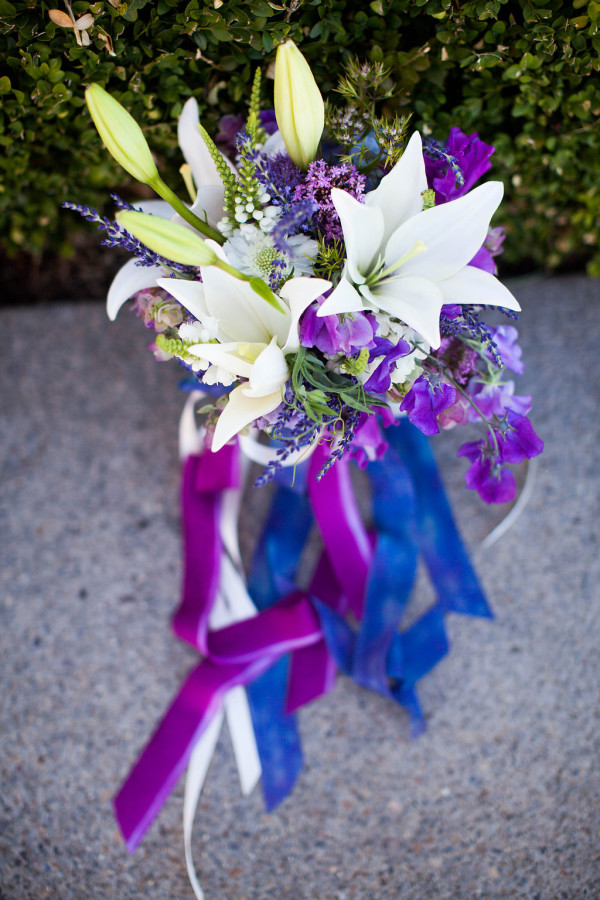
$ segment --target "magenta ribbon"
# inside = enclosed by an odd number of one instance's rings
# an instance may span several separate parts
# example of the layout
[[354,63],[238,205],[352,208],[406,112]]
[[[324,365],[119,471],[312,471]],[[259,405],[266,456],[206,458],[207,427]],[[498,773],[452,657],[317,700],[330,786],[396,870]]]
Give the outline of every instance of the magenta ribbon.
[[298,675],[294,676],[293,699],[300,706],[314,691],[332,683],[332,665],[326,658],[319,618],[306,592],[293,591],[276,604],[251,618],[214,631],[208,631],[208,619],[217,594],[222,546],[218,529],[221,491],[237,485],[237,448],[226,446],[221,452],[189,457],[184,464],[183,483],[183,509],[185,562],[182,601],[173,619],[175,634],[198,649],[205,658],[189,675],[114,800],[116,817],[129,850],[135,849],[188,763],[192,750],[219,709],[226,692],[237,685],[248,684],[286,653],[305,654],[296,659],[303,670],[310,661],[314,662],[318,685],[309,679],[305,687],[301,686]]

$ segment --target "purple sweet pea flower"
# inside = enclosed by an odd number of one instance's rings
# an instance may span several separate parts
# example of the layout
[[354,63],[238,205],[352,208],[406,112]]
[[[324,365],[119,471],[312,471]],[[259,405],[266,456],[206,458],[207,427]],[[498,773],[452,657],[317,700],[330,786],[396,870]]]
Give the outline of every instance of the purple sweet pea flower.
[[[490,420],[494,416],[500,419],[510,410],[519,415],[525,415],[531,408],[531,395],[514,395],[514,381],[497,384],[487,384],[474,377],[468,385],[468,392],[483,415]],[[480,417],[476,410],[471,407],[467,419],[472,422],[478,422]]]
[[486,503],[503,503],[512,501],[515,495],[516,489],[514,477],[511,471],[492,461],[490,457],[486,452],[486,446],[484,441],[466,443],[459,450],[456,456],[464,456],[471,461],[471,465],[465,474],[465,481],[468,489],[476,490]]
[[400,410],[407,412],[409,420],[427,436],[439,433],[437,416],[455,403],[456,391],[454,387],[441,381],[440,376],[428,375],[422,375],[415,382],[408,392],[401,405]]
[[526,459],[530,459],[540,454],[543,450],[543,442],[537,435],[528,418],[510,410],[506,413],[506,418],[501,421],[496,431],[499,448],[500,457],[503,463],[517,463]]
[[270,136],[275,133],[278,129],[275,112],[274,109],[268,109],[259,111],[259,118],[260,124],[265,133]]
[[384,455],[388,447],[388,443],[383,439],[376,415],[369,415],[362,413],[360,422],[355,431],[352,443],[349,448],[350,455],[357,463],[360,469],[364,469],[369,462],[381,459]]
[[525,367],[521,359],[522,351],[520,347],[516,342],[518,338],[518,332],[515,326],[504,324],[492,330],[493,339],[496,344],[499,353],[506,367],[519,375],[523,374]]
[[481,141],[476,133],[468,136],[457,127],[453,127],[450,131],[446,147],[447,152],[456,162],[463,177],[463,183],[458,185],[455,173],[447,161],[436,155],[432,157],[425,155],[426,172],[429,185],[436,191],[436,203],[443,203],[466,194],[486,171],[492,166],[489,160],[494,151],[494,147]]
[[226,114],[220,118],[218,131],[215,137],[215,142],[223,148],[232,154],[235,150],[235,142],[237,135],[242,129],[244,125],[244,120],[241,114]]
[[456,455],[468,459],[472,462],[465,476],[467,487],[478,491],[484,501],[490,503],[508,502],[514,498],[515,490],[514,478],[511,472],[505,468],[506,464],[519,462],[539,455],[543,449],[543,444],[527,418],[508,411],[506,418],[494,426],[498,447],[497,453],[489,431],[486,440],[464,443]]
[[478,251],[472,259],[470,260],[469,265],[482,270],[492,275],[496,275],[496,265],[490,252],[484,245]]
[[365,347],[370,347],[373,341],[376,322],[374,318],[368,314],[357,312],[344,315],[343,318],[337,315],[318,317],[317,312],[318,307],[313,303],[303,315],[300,325],[300,340],[303,347],[315,347],[328,356],[335,356],[341,353],[348,357],[356,354]]
[[383,357],[364,385],[367,391],[377,394],[383,394],[391,388],[391,377],[396,361],[411,352],[411,347],[407,342],[400,340],[395,344],[386,338],[376,337],[370,350],[368,362],[372,362],[379,357]]

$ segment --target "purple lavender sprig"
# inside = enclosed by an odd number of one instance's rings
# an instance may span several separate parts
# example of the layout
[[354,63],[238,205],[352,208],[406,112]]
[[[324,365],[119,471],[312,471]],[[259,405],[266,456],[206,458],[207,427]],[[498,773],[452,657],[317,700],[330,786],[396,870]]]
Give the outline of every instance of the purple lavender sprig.
[[197,270],[193,267],[176,263],[163,257],[151,250],[132,235],[116,222],[106,217],[102,217],[94,208],[69,202],[63,202],[62,207],[79,213],[82,217],[98,226],[99,230],[104,231],[106,236],[100,245],[111,247],[120,247],[136,257],[138,265],[146,267],[155,266],[161,266],[175,271],[183,275],[197,278]]

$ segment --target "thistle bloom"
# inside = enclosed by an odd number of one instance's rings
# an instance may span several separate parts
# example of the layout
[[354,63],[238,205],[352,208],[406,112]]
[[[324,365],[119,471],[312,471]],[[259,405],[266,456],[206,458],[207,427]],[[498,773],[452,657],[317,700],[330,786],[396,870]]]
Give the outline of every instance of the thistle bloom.
[[277,124],[290,158],[300,169],[307,169],[310,163],[314,160],[324,127],[324,103],[309,66],[303,55],[291,40],[279,45],[276,56],[274,84],[274,99]]
[[420,134],[414,133],[401,159],[375,190],[367,194],[363,205],[341,189],[332,189],[332,199],[342,223],[347,256],[344,276],[320,309],[318,315],[368,310],[383,311],[409,325],[435,349],[440,345],[439,317],[443,304],[495,305],[514,310],[521,309],[515,298],[493,275],[468,264],[485,241],[490,219],[500,202],[503,190],[500,182],[484,184],[458,199],[424,210],[422,193],[427,187]]

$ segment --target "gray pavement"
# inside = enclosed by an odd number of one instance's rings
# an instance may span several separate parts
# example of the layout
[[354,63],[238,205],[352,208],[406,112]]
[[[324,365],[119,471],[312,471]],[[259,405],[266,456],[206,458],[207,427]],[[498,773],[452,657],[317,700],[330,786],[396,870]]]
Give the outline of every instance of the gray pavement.
[[[464,435],[444,434],[435,445],[460,525],[498,619],[494,622],[449,616],[453,652],[422,683],[420,695],[429,722],[426,734],[412,742],[404,711],[340,678],[333,693],[299,713],[306,763],[294,792],[272,815],[265,815],[260,792],[240,797],[228,735],[222,736],[198,810],[193,847],[207,900],[309,900],[600,897],[599,659],[600,655],[599,420],[600,284],[581,276],[513,282],[524,309],[520,329],[528,368],[519,389],[534,394],[533,422],[546,443],[533,496],[523,516],[495,547],[485,552],[477,544],[506,511],[488,508],[463,488],[464,462],[453,457]],[[61,305],[0,312],[0,494],[0,897],[4,900],[94,898],[173,900],[192,898],[184,866],[180,820],[183,788],[181,782],[134,856],[126,853],[113,819],[110,800],[196,656],[169,631],[169,616],[178,599],[180,559],[176,430],[180,406],[178,366],[154,363],[141,322],[124,310],[112,325],[100,306]],[[247,513],[244,526],[246,556],[256,528]],[[253,515],[264,507],[267,495],[253,492]]]

